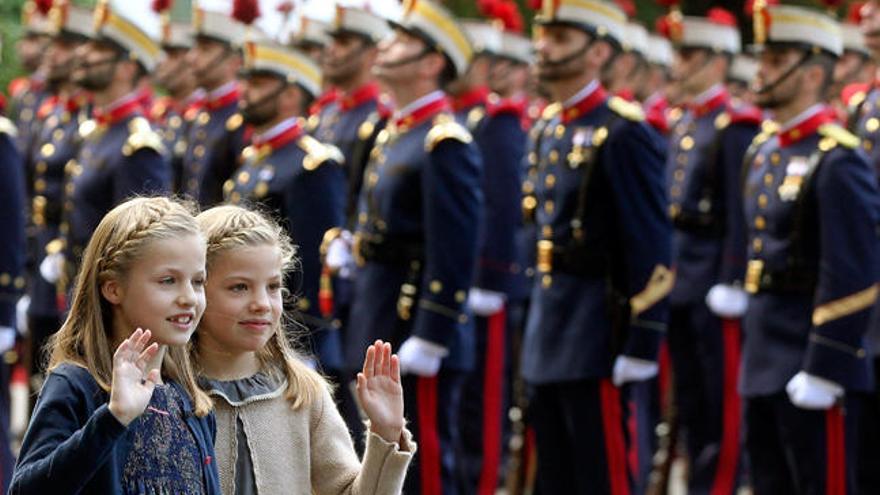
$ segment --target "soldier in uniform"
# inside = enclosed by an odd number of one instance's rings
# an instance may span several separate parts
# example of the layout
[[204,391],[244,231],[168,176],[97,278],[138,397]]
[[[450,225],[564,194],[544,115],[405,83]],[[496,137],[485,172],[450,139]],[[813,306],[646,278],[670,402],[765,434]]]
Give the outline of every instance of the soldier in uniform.
[[40,67],[42,59],[49,42],[49,24],[48,13],[52,5],[52,0],[27,0],[22,7],[22,25],[25,29],[24,35],[16,44],[17,58],[29,75],[12,80],[8,88],[10,99],[7,113],[18,128],[16,142],[27,166],[30,153],[34,144],[35,133],[40,125],[36,118],[36,113],[47,93],[45,85],[45,75]]
[[[16,302],[21,295],[25,286],[25,189],[22,158],[15,145],[16,127],[10,120],[0,116],[0,154],[3,158],[0,162],[0,228],[4,234],[0,246],[0,353],[4,354],[12,348],[16,340]],[[0,446],[0,487],[5,493],[8,489],[15,461],[10,449],[9,426],[9,409],[10,401],[9,392],[10,366],[4,358],[0,363]]]
[[405,1],[402,18],[395,26],[394,36],[382,43],[375,70],[400,106],[376,140],[361,191],[353,252],[360,266],[355,274],[353,304],[346,335],[346,363],[354,370],[367,344],[379,338],[393,343],[398,349],[411,430],[419,441],[419,456],[406,481],[404,493],[455,493],[458,402],[465,374],[473,365],[473,328],[466,306],[467,292],[473,282],[481,208],[481,167],[479,153],[469,132],[455,121],[447,96],[440,88],[465,72],[472,54],[470,41],[448,11],[430,0]]
[[647,51],[648,37],[647,30],[640,24],[633,22],[626,22],[625,33],[621,52],[616,56],[614,64],[610,65],[603,77],[603,84],[610,93],[629,101],[637,101],[637,93],[646,75],[646,60],[645,55]]
[[318,122],[314,135],[322,142],[337,146],[343,153],[347,172],[348,188],[346,207],[347,216],[352,226],[356,211],[358,194],[362,183],[363,171],[375,138],[391,111],[388,99],[383,95],[372,73],[378,51],[377,44],[390,34],[387,21],[365,10],[339,6],[336,11],[335,21],[329,31],[330,41],[325,50],[323,68],[324,81],[339,91],[337,98],[322,108],[321,112],[309,121]]
[[744,198],[748,245],[748,262],[744,288],[750,293],[743,323],[744,336],[739,387],[744,400],[746,446],[755,493],[856,493],[858,420],[865,393],[874,386],[864,340],[871,309],[877,299],[878,248],[877,231],[880,218],[880,193],[875,175],[859,148],[859,139],[835,123],[833,112],[823,101],[824,91],[831,80],[835,61],[843,51],[839,25],[824,13],[803,7],[773,6],[763,10],[756,2],[754,18],[756,44],[763,48],[756,83],[756,104],[772,112],[780,127],[758,134],[747,154]]
[[484,220],[481,224],[476,274],[473,285],[468,294],[468,305],[474,315],[476,367],[467,377],[461,403],[460,433],[462,445],[460,464],[462,493],[495,494],[502,462],[502,438],[505,422],[506,383],[505,368],[508,359],[507,318],[507,299],[513,288],[515,266],[517,261],[515,237],[520,218],[520,169],[524,153],[525,133],[522,123],[525,101],[506,98],[490,93],[489,84],[493,68],[503,52],[503,32],[490,22],[470,20],[461,23],[475,44],[475,56],[464,76],[450,86],[454,92],[453,107],[459,120],[472,134],[483,159],[482,191],[484,200]]
[[762,118],[759,109],[736,106],[724,85],[732,57],[741,50],[740,36],[733,14],[713,7],[706,17],[684,16],[674,32],[680,35],[672,40],[677,48],[672,80],[676,90],[689,102],[682,117],[671,130],[667,166],[667,184],[670,203],[669,214],[674,226],[673,259],[676,281],[670,299],[668,342],[674,379],[675,397],[681,434],[689,464],[689,493],[733,493],[737,490],[740,453],[740,403],[736,387],[740,346],[739,318],[744,314],[747,296],[741,287],[745,269],[745,245],[741,186],[743,161],[746,150],[757,132]]
[[194,45],[185,59],[194,72],[199,86],[206,91],[204,103],[188,130],[186,138],[187,148],[184,154],[179,192],[196,199],[203,208],[222,202],[223,194],[222,187],[225,181],[230,178],[239,165],[238,158],[244,146],[244,132],[242,117],[238,111],[240,95],[239,84],[236,78],[241,65],[240,49],[237,45],[244,37],[245,25],[235,19],[220,12],[206,10],[196,7],[193,15]]
[[641,107],[617,97],[609,97],[598,79],[621,46],[627,16],[613,4],[596,0],[547,0],[542,4],[535,41],[538,75],[554,102],[544,110],[547,121],[531,143],[527,159],[534,167],[529,179],[534,188],[532,208],[536,221],[537,271],[523,347],[522,374],[532,388],[529,417],[535,428],[538,455],[537,488],[542,493],[626,493],[630,490],[620,386],[657,375],[656,350],[666,330],[667,310],[665,300],[674,280],[669,265],[670,222],[665,213],[662,138],[645,123]]
[[[313,134],[319,141],[339,147],[343,155],[346,173],[345,228],[328,232],[327,243],[322,247],[328,267],[322,274],[325,289],[323,313],[338,320],[341,333],[345,331],[351,303],[353,260],[350,256],[351,233],[356,221],[357,203],[367,161],[377,135],[383,128],[391,112],[388,99],[383,95],[372,71],[378,52],[377,44],[391,33],[387,21],[365,10],[349,7],[337,6],[335,18],[329,32],[330,40],[324,52],[323,65],[324,83],[338,89],[338,95],[308,119],[317,126]],[[363,422],[348,384],[353,384],[357,370],[337,369],[339,382],[347,385],[339,392],[340,408],[359,449],[363,447]]]
[[[65,166],[77,156],[81,142],[78,127],[87,117],[88,98],[83,89],[76,86],[72,78],[73,68],[79,63],[77,50],[81,50],[91,36],[93,23],[91,11],[59,0],[50,14],[53,24],[53,38],[46,56],[47,79],[56,90],[56,94],[47,98],[38,113],[43,125],[37,142],[43,143],[34,150],[34,160],[31,211],[29,256],[35,269],[45,260],[47,246],[60,235],[60,229],[65,182]],[[28,328],[30,336],[31,389],[36,395],[42,385],[43,359],[43,348],[49,336],[61,327],[61,313],[65,308],[60,303],[55,283],[44,278],[37,269],[29,276],[28,293]]]
[[246,42],[244,60],[245,87],[241,105],[244,121],[255,129],[252,142],[242,153],[243,163],[238,172],[224,184],[225,199],[231,203],[249,202],[264,205],[284,220],[285,225],[298,248],[298,257],[302,266],[302,279],[296,301],[299,312],[310,331],[311,346],[321,367],[336,370],[342,366],[341,343],[337,327],[322,318],[318,305],[319,282],[321,267],[319,248],[325,232],[342,224],[345,192],[345,179],[342,167],[343,157],[338,149],[321,143],[306,133],[302,117],[320,90],[321,69],[305,55],[293,49],[265,43]]
[[161,49],[140,28],[115,13],[106,2],[99,2],[94,11],[95,37],[87,44],[84,57],[74,71],[73,81],[93,94],[94,106],[90,119],[79,125],[80,137],[83,141],[74,160],[67,162],[62,220],[59,228],[60,240],[46,245],[47,256],[41,264],[41,272],[46,279],[60,282],[59,290],[64,293],[73,274],[77,273],[82,252],[95,228],[106,213],[116,205],[134,195],[170,192],[171,171],[159,134],[153,130],[138,101],[137,80],[154,68]]
[[[331,28],[327,23],[307,16],[301,16],[299,29],[291,37],[289,44],[307,55],[324,70],[326,70],[325,50],[331,40],[329,33]],[[326,106],[334,102],[339,96],[339,89],[325,79],[322,83],[322,92],[313,102],[309,110],[311,121],[310,126],[313,130],[317,125],[316,116],[320,114]]]
[[[872,315],[867,336],[867,351],[873,364],[875,389],[864,406],[859,426],[860,438],[859,458],[860,462],[860,488],[863,493],[870,493],[880,487],[880,450],[876,449],[880,441],[880,394],[877,389],[880,382],[880,306],[876,306]],[[849,117],[850,129],[861,138],[861,147],[868,157],[869,163],[876,173],[880,173],[880,105],[880,85],[875,73],[867,84],[854,84],[845,88],[842,97],[849,109]],[[860,10],[860,27],[864,35],[863,41],[871,53],[872,61],[875,65],[880,59],[880,2],[868,1]]]
[[846,122],[848,112],[846,104],[854,90],[844,91],[848,88],[858,87],[861,91],[874,80],[877,67],[865,42],[859,24],[860,9],[852,9],[846,21],[841,23],[841,29],[844,51],[836,64],[833,76],[833,80],[826,94],[826,100],[838,110],[842,121]]
[[160,43],[163,55],[153,75],[154,82],[168,93],[167,96],[157,99],[150,108],[150,118],[162,131],[163,143],[171,158],[173,174],[173,191],[182,192],[183,159],[187,149],[187,140],[189,132],[204,103],[205,91],[198,86],[194,71],[187,62],[187,55],[192,46],[192,28],[189,24],[178,22],[171,22],[169,11],[161,12],[161,34]]
[[645,53],[646,63],[646,73],[642,84],[636,94],[637,99],[642,102],[647,121],[659,132],[664,136],[669,132],[669,121],[668,114],[670,107],[667,92],[673,60],[673,52],[671,44],[667,38],[653,34],[648,34],[647,49]]

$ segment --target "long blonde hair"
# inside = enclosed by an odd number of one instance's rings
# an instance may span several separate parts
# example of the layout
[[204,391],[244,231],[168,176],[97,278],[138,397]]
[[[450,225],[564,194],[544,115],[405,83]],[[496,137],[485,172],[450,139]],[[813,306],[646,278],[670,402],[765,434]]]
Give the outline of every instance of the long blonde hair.
[[[113,347],[112,305],[101,295],[101,286],[105,281],[125,278],[133,263],[154,241],[178,238],[184,235],[202,235],[194,216],[193,207],[164,197],[139,197],[127,201],[115,207],[103,218],[93,234],[84,252],[69,313],[60,330],[52,336],[47,346],[50,358],[47,370],[51,371],[63,363],[71,363],[86,368],[102,389],[109,392],[111,387]],[[162,363],[162,374],[182,385],[193,401],[197,416],[206,416],[213,407],[210,397],[198,387],[188,348],[169,346]]]
[[[274,246],[279,249],[282,263],[281,271],[283,277],[298,269],[295,249],[289,237],[280,225],[264,214],[237,206],[225,205],[212,208],[199,214],[197,220],[207,241],[207,256],[208,278],[211,278],[211,267],[221,253],[243,247]],[[307,366],[294,350],[290,342],[291,337],[285,329],[287,326],[297,327],[296,323],[287,318],[288,325],[283,321],[277,324],[272,337],[257,354],[261,362],[280,367],[287,378],[288,386],[285,394],[293,409],[308,406],[318,399],[323,389],[329,389],[330,385],[322,376]],[[192,350],[192,360],[198,367],[198,345],[193,345]]]

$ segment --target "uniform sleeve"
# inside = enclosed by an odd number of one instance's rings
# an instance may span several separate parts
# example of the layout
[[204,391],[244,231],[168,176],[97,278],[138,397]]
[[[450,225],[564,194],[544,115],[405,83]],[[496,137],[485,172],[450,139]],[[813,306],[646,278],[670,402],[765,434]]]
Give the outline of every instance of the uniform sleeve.
[[864,375],[866,354],[863,348],[863,338],[868,328],[869,314],[877,298],[878,255],[880,251],[877,237],[880,206],[880,198],[874,176],[867,162],[855,153],[841,151],[842,158],[833,161],[830,155],[816,173],[816,197],[818,221],[819,264],[811,331],[803,369],[809,373],[834,381],[845,388],[866,382]]
[[717,282],[732,285],[742,282],[745,273],[746,255],[746,230],[742,198],[742,183],[743,163],[745,154],[757,132],[757,128],[744,125],[735,125],[725,130],[719,158],[721,178],[721,192],[724,210],[724,233],[722,241],[722,251]]
[[170,162],[162,155],[152,149],[143,148],[124,158],[123,165],[116,170],[113,183],[114,191],[113,190],[114,203],[118,204],[135,195],[168,194],[171,190],[171,169]]
[[467,292],[473,281],[476,265],[478,237],[482,205],[481,178],[481,162],[475,146],[455,139],[445,139],[434,147],[424,168],[421,184],[424,225],[425,258],[422,279],[422,290],[413,331],[414,335],[448,348],[455,334],[455,328],[465,319],[464,306]]
[[624,295],[629,299],[631,315],[628,331],[622,352],[626,355],[651,361],[655,360],[660,341],[665,333],[668,315],[668,295],[672,287],[674,276],[669,270],[672,226],[667,214],[663,172],[664,162],[659,136],[643,123],[625,122],[620,131],[613,134],[604,152],[609,153],[602,162],[609,177],[616,208],[621,260],[625,268]]
[[25,240],[25,197],[24,170],[22,161],[10,136],[6,134],[0,134],[0,231],[4,232],[0,245],[0,326],[15,326],[15,303],[24,288]]
[[284,213],[289,224],[290,234],[294,243],[297,247],[297,253],[301,263],[302,275],[301,297],[308,301],[308,308],[305,312],[319,318],[318,295],[321,271],[320,246],[324,233],[331,228],[342,225],[344,208],[345,180],[341,166],[332,161],[327,161],[312,171],[305,171],[301,177],[294,181],[285,196]]
[[484,163],[482,180],[485,203],[485,210],[477,277],[474,285],[487,290],[504,293],[510,293],[512,281],[512,268],[517,258],[515,236],[521,218],[519,173],[525,146],[525,134],[520,125],[519,117],[514,113],[491,116],[477,137]]
[[24,439],[10,489],[10,495],[42,493],[79,493],[101,467],[110,460],[116,445],[126,429],[110,412],[106,404],[102,405],[89,415],[83,413],[86,392],[67,377],[53,372],[47,377]]
[[363,462],[359,462],[348,430],[329,393],[325,391],[321,404],[317,406],[321,411],[310,435],[313,489],[316,495],[395,495],[401,493],[407,468],[415,452],[415,446],[412,442],[410,433],[404,429],[403,440],[400,444],[387,442],[377,435],[368,433]]

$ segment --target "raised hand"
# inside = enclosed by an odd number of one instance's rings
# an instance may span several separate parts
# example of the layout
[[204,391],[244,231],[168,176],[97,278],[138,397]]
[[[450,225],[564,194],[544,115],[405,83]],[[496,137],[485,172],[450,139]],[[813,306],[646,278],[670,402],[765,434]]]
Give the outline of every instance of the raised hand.
[[404,425],[404,406],[398,357],[391,354],[391,345],[378,339],[374,344],[368,347],[362,372],[357,374],[357,389],[359,400],[371,423],[370,427],[372,431],[390,443],[399,442]]
[[148,344],[151,338],[151,331],[138,328],[133,334],[119,345],[113,357],[113,365],[112,380],[109,407],[110,411],[123,425],[127,426],[145,410],[150,401],[156,384],[160,378],[160,371],[156,369],[146,370],[147,363],[155,356],[159,349],[158,343]]

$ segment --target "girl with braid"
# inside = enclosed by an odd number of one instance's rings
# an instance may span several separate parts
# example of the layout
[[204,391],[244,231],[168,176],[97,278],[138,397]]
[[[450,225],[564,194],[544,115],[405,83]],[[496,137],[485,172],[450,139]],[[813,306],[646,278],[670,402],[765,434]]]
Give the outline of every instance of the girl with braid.
[[116,207],[106,215],[95,230],[86,248],[67,320],[50,341],[48,373],[23,442],[10,493],[97,494],[221,494],[213,447],[215,428],[211,399],[198,388],[187,346],[205,308],[205,241],[189,207],[165,198],[135,198]]
[[294,354],[285,328],[294,326],[284,321],[284,280],[296,267],[293,246],[281,226],[260,214],[237,206],[219,206],[203,212],[197,218],[207,240],[207,309],[194,341],[193,358],[205,388],[215,401],[217,420],[216,450],[222,489],[226,495],[274,494],[331,495],[390,495],[400,493],[407,468],[416,448],[404,426],[403,399],[398,358],[391,353],[391,345],[378,341],[367,348],[364,366],[357,378],[357,397],[369,420],[365,454],[361,463],[355,452],[348,429],[334,403],[328,383]]

